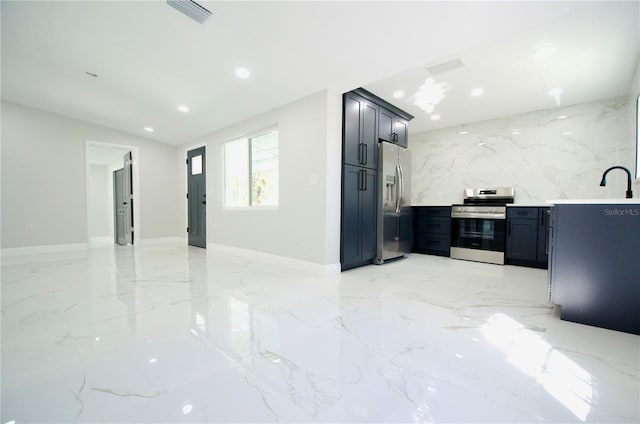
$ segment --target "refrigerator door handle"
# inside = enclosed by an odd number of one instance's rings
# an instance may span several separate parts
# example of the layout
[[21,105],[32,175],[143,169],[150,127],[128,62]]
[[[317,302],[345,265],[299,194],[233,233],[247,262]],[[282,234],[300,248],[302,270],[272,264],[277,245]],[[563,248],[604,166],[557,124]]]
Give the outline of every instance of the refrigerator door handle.
[[404,197],[405,184],[404,179],[404,174],[403,169],[401,164],[399,164],[400,178],[400,183],[398,199],[398,212],[399,214],[401,210],[403,205],[402,204]]
[[402,188],[401,189],[402,183],[402,174],[400,165],[399,162],[396,166],[396,177],[398,182],[399,183],[395,185],[396,187],[396,204],[395,213],[398,214],[400,213],[400,196]]

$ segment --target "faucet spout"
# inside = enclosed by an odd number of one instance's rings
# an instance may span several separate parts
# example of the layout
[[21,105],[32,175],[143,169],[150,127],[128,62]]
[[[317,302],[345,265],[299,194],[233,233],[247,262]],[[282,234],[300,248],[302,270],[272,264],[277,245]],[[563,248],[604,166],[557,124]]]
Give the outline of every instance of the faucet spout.
[[631,198],[633,197],[632,186],[632,181],[631,172],[626,168],[622,166],[613,166],[609,168],[603,173],[603,175],[600,184],[600,186],[606,186],[606,177],[609,172],[614,169],[619,169],[624,170],[627,174],[627,185],[626,198]]

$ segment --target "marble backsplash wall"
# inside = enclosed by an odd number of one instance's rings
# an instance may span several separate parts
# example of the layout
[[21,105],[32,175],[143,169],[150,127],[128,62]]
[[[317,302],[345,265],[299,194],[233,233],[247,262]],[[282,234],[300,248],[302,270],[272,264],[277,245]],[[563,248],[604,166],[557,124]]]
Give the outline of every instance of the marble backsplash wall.
[[539,111],[415,134],[411,134],[409,143],[412,154],[412,205],[445,205],[462,202],[463,189],[471,187],[515,186],[517,204],[543,204],[546,200],[564,198],[623,198],[626,190],[626,174],[619,170],[612,171],[607,178],[607,187],[600,187],[599,183],[604,169],[614,165],[624,165],[633,172],[635,164],[635,135],[629,134],[629,96],[614,99]]

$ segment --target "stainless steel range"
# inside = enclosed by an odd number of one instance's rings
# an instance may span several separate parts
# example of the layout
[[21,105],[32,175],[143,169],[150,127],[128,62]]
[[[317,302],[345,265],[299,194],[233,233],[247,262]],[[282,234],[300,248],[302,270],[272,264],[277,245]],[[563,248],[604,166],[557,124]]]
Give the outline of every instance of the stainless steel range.
[[514,187],[504,188],[474,189],[466,189],[464,195],[464,205],[452,205],[452,233],[450,254],[451,258],[498,264],[504,264],[506,237],[506,205],[514,202],[515,192]]

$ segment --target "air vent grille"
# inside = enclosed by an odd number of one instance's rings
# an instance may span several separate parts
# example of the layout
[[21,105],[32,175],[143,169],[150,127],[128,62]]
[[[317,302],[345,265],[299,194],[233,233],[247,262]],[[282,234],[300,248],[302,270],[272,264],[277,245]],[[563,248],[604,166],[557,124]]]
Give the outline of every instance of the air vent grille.
[[196,21],[202,24],[213,14],[211,12],[199,4],[194,1],[190,0],[167,0],[167,4],[191,18]]
[[457,68],[465,66],[465,64],[461,58],[458,58],[451,60],[438,64],[431,66],[426,68],[431,75],[435,75],[450,71]]

